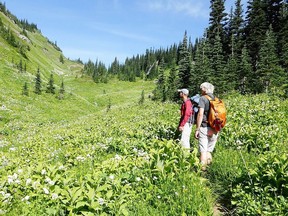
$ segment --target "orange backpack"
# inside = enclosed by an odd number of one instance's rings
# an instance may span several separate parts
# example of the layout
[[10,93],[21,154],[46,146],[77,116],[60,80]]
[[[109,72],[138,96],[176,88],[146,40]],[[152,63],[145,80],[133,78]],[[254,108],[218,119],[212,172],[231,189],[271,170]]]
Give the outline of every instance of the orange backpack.
[[218,132],[219,131],[225,126],[226,122],[226,109],[223,101],[216,97],[215,96],[214,100],[207,95],[204,96],[209,100],[210,104],[208,115],[208,123],[210,126],[212,128]]

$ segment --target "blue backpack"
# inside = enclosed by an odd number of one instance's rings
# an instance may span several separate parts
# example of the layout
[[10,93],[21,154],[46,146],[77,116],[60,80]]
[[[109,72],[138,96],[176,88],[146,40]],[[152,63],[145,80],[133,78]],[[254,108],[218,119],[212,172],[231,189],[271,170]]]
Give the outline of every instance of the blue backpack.
[[198,94],[195,95],[190,98],[190,99],[193,106],[193,110],[192,114],[193,113],[191,117],[190,121],[192,124],[196,124],[198,112],[199,110],[198,106],[200,97],[202,97]]

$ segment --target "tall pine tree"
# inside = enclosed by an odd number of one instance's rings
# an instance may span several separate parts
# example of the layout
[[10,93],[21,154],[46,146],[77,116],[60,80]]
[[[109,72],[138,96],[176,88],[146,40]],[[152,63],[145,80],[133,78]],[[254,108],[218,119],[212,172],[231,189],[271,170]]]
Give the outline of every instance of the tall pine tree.
[[40,71],[39,67],[38,67],[36,76],[35,81],[35,86],[34,93],[40,95],[42,92],[41,87],[42,83]]
[[278,59],[276,53],[276,42],[274,34],[272,30],[272,26],[270,26],[270,29],[266,32],[266,36],[260,48],[259,57],[259,63],[257,64],[257,68],[256,72],[259,84],[257,86],[256,92],[268,92],[269,89],[274,86],[275,87],[280,85],[280,86],[287,82],[287,75],[285,75],[284,70],[280,67],[278,63]]
[[49,81],[47,85],[46,92],[47,93],[55,94],[55,90],[54,81],[53,75],[51,72]]
[[179,59],[178,63],[179,69],[178,67],[179,73],[178,72],[179,79],[179,88],[189,88],[191,85],[191,55],[189,51],[188,50],[187,37],[187,33],[185,30],[185,32],[182,43],[180,46],[179,51]]

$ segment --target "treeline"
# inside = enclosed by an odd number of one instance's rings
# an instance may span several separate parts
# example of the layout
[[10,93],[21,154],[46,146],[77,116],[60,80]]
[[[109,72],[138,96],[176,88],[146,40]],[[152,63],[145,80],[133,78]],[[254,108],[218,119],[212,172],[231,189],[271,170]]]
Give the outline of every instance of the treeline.
[[[237,90],[243,94],[250,93],[258,93],[270,91],[272,88],[287,85],[288,75],[288,4],[287,0],[249,0],[247,4],[247,11],[244,10],[240,0],[236,0],[234,6],[228,15],[225,11],[224,0],[211,0],[209,25],[201,38],[197,38],[193,44],[185,31],[183,39],[179,44],[175,44],[166,49],[161,48],[156,50],[151,49],[147,50],[145,54],[127,58],[124,64],[119,64],[117,57],[115,60],[104,73],[106,77],[115,76],[122,80],[134,81],[136,77],[147,79],[153,79],[157,78],[157,86],[154,92],[154,98],[162,100],[173,100],[174,94],[177,88],[185,87],[190,89],[192,93],[198,92],[200,84],[206,80],[216,85],[219,94],[233,90]],[[89,75],[88,70],[83,71]]]
[[29,23],[26,19],[22,20],[20,20],[15,16],[8,10],[7,11],[5,3],[1,3],[0,1],[0,11],[6,15],[8,17],[16,24],[21,28],[28,31],[32,32],[38,30],[37,25],[33,23]]

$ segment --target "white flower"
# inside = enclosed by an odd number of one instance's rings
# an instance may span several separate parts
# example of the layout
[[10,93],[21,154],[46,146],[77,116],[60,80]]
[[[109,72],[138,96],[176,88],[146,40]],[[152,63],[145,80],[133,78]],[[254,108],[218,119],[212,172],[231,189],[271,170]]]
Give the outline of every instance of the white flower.
[[28,201],[30,198],[30,196],[26,195],[28,196],[25,196],[24,199],[23,197],[21,201]]
[[51,181],[51,180],[48,176],[45,180],[46,183]]
[[18,179],[16,179],[15,182],[16,184],[20,184],[22,182]]
[[35,190],[36,188],[39,183],[40,182],[34,182],[33,181],[32,186]]
[[52,181],[50,181],[47,183],[52,186],[56,183],[55,182],[51,180]]
[[58,169],[60,170],[64,170],[65,169],[64,165],[61,165],[61,167],[60,165]]
[[175,192],[175,195],[178,196],[180,194],[177,192]]
[[114,159],[117,160],[121,160],[122,159],[121,156],[120,156],[117,154],[116,154]]
[[6,193],[4,196],[5,199],[7,199],[12,196],[11,195],[10,193]]
[[42,169],[41,174],[43,175],[47,174],[47,171],[44,169]]
[[32,183],[32,181],[29,177],[26,181],[26,185],[28,185]]
[[139,177],[137,177],[136,180],[136,181],[140,182],[138,181],[141,181],[141,178]]
[[19,174],[24,172],[23,171],[22,169],[18,169],[18,172]]
[[77,158],[76,156],[76,160],[80,161],[84,161],[85,159],[85,158],[81,156],[78,156]]
[[155,176],[153,176],[153,180],[157,180],[158,178]]
[[43,188],[43,190],[45,194],[49,194],[49,190],[47,188]]
[[5,194],[5,192],[4,191],[0,191],[0,193],[3,197]]
[[19,177],[18,176],[15,172],[13,175],[13,179],[15,180]]
[[14,147],[9,148],[10,151],[16,151],[16,148]]
[[9,175],[8,176],[8,184],[10,184],[14,182],[13,176]]
[[156,197],[159,199],[162,197],[159,195]]
[[98,201],[100,205],[103,205],[105,203],[103,198],[99,198]]
[[114,175],[110,175],[109,178],[112,180],[114,180]]
[[58,198],[58,195],[56,193],[52,193],[52,200],[54,200]]

